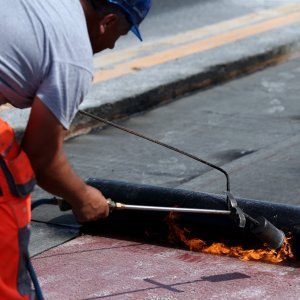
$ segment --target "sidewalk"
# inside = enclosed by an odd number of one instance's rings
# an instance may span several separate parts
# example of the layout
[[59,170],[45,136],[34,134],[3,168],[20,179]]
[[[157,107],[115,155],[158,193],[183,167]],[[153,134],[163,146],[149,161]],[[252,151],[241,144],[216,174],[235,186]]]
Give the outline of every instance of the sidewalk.
[[132,241],[102,237],[83,236],[42,254],[33,259],[46,299],[86,299],[105,299],[122,300],[126,299],[143,300],[169,300],[230,299],[267,299],[278,300],[282,299],[295,300],[299,299],[300,287],[299,279],[300,269],[292,266],[284,266],[255,262],[247,262],[232,258],[192,252]]

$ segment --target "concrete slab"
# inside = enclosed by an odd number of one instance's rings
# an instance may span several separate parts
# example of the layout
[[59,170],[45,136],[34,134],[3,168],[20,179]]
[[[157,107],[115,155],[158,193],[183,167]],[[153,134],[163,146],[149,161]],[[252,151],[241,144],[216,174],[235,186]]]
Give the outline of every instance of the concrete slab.
[[[300,188],[297,183],[297,179],[299,175],[297,165],[299,161],[299,153],[294,150],[300,147],[300,136],[295,136],[281,141],[281,144],[276,147],[264,149],[236,160],[224,165],[223,168],[228,172],[231,179],[232,191],[237,197],[242,196],[247,198],[264,199],[273,202],[296,205],[300,205]],[[222,193],[224,190],[224,182],[225,178],[222,174],[215,171],[211,171],[201,176],[200,176],[180,186],[180,188],[197,191],[203,191],[213,193]]]
[[36,256],[33,260],[41,285],[47,299],[90,299],[142,299],[146,300],[187,299],[195,300],[205,299],[298,299],[300,292],[300,269],[295,265],[279,265],[255,262],[245,262],[234,258],[217,256],[148,244],[102,237],[83,236]]

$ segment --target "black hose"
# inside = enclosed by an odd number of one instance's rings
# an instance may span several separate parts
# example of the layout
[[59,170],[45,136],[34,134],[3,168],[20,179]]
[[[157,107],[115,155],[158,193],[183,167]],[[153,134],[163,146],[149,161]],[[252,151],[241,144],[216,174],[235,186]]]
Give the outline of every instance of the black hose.
[[37,207],[41,205],[47,204],[50,205],[57,205],[57,200],[56,198],[52,198],[50,199],[41,199],[37,200],[31,204],[31,210],[33,210]]
[[31,262],[30,259],[29,259],[27,263],[27,269],[29,273],[33,284],[35,289],[36,297],[39,300],[44,300],[44,298],[41,287],[40,286],[35,272]]

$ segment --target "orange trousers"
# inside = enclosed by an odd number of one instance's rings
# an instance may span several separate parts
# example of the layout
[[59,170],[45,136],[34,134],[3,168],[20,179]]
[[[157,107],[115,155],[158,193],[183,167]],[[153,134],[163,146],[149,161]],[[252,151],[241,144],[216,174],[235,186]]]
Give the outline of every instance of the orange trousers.
[[30,231],[29,227],[31,215],[31,201],[30,192],[33,188],[34,182],[33,172],[27,157],[15,140],[14,132],[7,123],[0,119],[0,300],[9,300],[30,299],[31,281],[27,269],[27,265],[29,258],[28,248]]

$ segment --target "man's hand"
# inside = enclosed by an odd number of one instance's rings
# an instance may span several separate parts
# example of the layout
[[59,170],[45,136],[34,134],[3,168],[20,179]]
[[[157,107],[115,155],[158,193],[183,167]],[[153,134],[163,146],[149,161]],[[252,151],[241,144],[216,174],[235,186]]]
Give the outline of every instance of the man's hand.
[[109,214],[109,207],[106,199],[100,191],[90,186],[87,186],[87,191],[84,201],[69,201],[72,206],[73,212],[77,220],[81,223],[98,220],[96,219],[107,217]]
[[33,102],[31,112],[22,143],[22,148],[27,154],[29,158],[36,176],[37,181],[40,186],[51,194],[58,196],[71,204],[73,211],[79,222],[85,222],[92,221],[108,216],[109,208],[107,202],[103,195],[96,189],[86,185],[84,181],[75,173],[64,154],[63,148],[63,144],[66,131],[60,123],[48,108],[44,104],[40,99],[36,97]]

